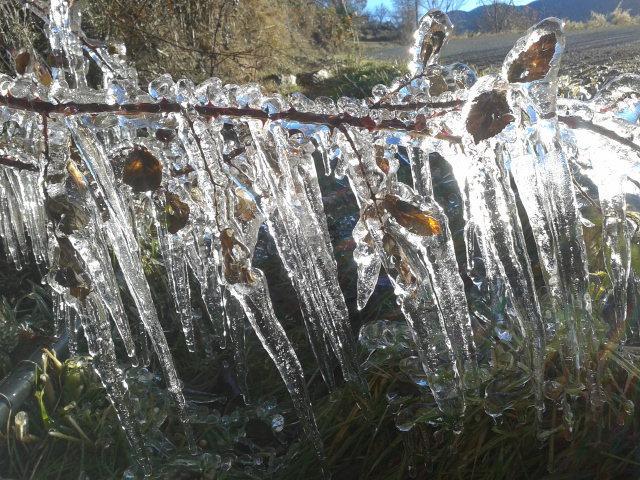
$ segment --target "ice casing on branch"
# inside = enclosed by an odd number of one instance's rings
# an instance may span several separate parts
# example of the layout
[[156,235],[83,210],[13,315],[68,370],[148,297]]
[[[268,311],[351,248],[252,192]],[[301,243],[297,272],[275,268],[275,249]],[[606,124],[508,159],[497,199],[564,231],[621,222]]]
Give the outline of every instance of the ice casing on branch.
[[[134,339],[124,314],[116,271],[120,270],[180,410],[187,408],[144,272],[139,240],[159,240],[174,306],[190,348],[197,348],[200,323],[191,310],[190,273],[200,285],[203,303],[220,345],[233,348],[239,382],[246,397],[245,316],[277,368],[290,393],[301,424],[319,453],[322,447],[297,354],[272,306],[266,276],[252,265],[259,227],[266,222],[298,298],[308,334],[327,384],[334,384],[334,356],[346,379],[362,386],[343,295],[340,291],[313,156],[322,155],[328,173],[337,159],[337,175],[347,177],[361,211],[353,233],[358,274],[357,307],[364,308],[377,284],[382,266],[391,280],[434,397],[443,411],[456,417],[464,412],[464,390],[474,387],[477,355],[463,277],[471,276],[477,288],[508,299],[504,319],[492,319],[490,340],[516,346],[511,333],[524,341],[521,355],[536,381],[539,405],[545,330],[517,203],[519,197],[530,223],[555,312],[566,312],[569,351],[575,353],[577,374],[586,367],[581,348],[589,352],[590,327],[585,254],[572,167],[595,181],[605,219],[603,237],[612,254],[604,260],[615,287],[611,293],[615,331],[624,327],[626,282],[629,276],[629,234],[625,196],[638,178],[638,103],[627,93],[637,91],[633,78],[621,79],[592,102],[562,103],[570,121],[593,129],[577,131],[577,142],[556,117],[556,74],[564,39],[558,20],[544,20],[519,41],[506,59],[502,76],[478,79],[472,69],[462,64],[436,64],[452,26],[445,13],[429,12],[422,20],[413,52],[412,78],[399,80],[391,89],[376,87],[375,101],[316,99],[264,94],[258,85],[226,85],[214,78],[196,87],[188,80],[162,75],[149,84],[148,95],[138,87],[136,71],[124,61],[124,50],[88,46],[79,28],[79,13],[64,0],[53,0],[48,29],[56,60],[50,80],[31,69],[15,78],[0,77],[3,165],[0,169],[0,233],[5,253],[18,264],[27,260],[30,245],[37,260],[50,268],[49,283],[66,303],[60,312],[76,307],[98,369],[137,453],[142,451],[139,432],[132,426],[125,384],[113,348],[110,318],[134,363]],[[463,199],[468,271],[461,273],[447,216],[433,189],[430,153],[438,151],[451,166]],[[104,88],[92,89],[85,84],[89,58],[103,71]],[[408,158],[413,179],[409,185],[399,180],[400,160]],[[596,153],[615,151],[620,158],[606,165],[597,164]],[[558,333],[559,314],[547,330]],[[62,325],[74,323],[68,314]]]
[[[531,28],[527,34],[519,40],[505,59],[502,76],[510,85],[509,103],[517,116],[518,139],[510,150],[510,168],[533,232],[542,269],[551,297],[554,320],[564,318],[567,324],[570,355],[579,367],[592,349],[590,345],[593,336],[590,299],[587,291],[588,271],[581,223],[570,164],[572,152],[570,134],[560,130],[556,114],[557,82],[559,64],[566,44],[561,20],[550,18]],[[560,325],[548,325],[547,331],[553,332],[559,329]]]

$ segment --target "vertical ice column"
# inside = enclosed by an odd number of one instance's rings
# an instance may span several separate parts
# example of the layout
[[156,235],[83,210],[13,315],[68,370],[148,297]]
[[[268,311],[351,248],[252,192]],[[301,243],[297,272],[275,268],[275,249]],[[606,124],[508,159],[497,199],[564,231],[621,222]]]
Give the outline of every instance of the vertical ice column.
[[467,319],[464,324],[447,323],[451,318],[445,315],[436,290],[436,283],[443,281],[438,275],[445,273],[435,268],[428,253],[429,246],[447,241],[438,213],[429,209],[423,198],[408,186],[397,181],[398,162],[391,148],[385,146],[385,137],[378,139],[371,134],[345,128],[337,135],[342,157],[336,171],[336,175],[346,175],[360,207],[360,218],[352,234],[356,243],[355,259],[358,264],[359,304],[370,295],[370,290],[376,283],[367,275],[377,275],[381,263],[391,280],[401,308],[411,329],[430,388],[440,408],[449,415],[458,416],[465,410],[463,381],[462,377],[466,359],[470,359],[469,348],[474,341],[460,331],[470,326]]
[[429,142],[416,141],[409,144],[408,149],[414,183],[416,190],[423,198],[428,210],[439,222],[442,228],[442,234],[436,237],[433,242],[426,243],[425,262],[430,272],[434,294],[438,304],[438,311],[442,322],[446,327],[454,353],[461,369],[466,373],[473,374],[476,366],[475,351],[470,315],[466,299],[464,284],[459,273],[459,268],[448,219],[443,209],[433,198],[433,188],[429,160],[430,149]]
[[150,461],[139,426],[139,422],[135,415],[135,406],[131,399],[124,374],[117,361],[114,344],[111,335],[108,318],[101,301],[92,292],[78,307],[79,313],[92,362],[118,417],[121,427],[124,431],[132,447],[134,457],[143,469],[146,475],[151,474],[151,468]]
[[[599,204],[602,216],[602,232],[605,248],[603,254],[606,269],[612,284],[612,290],[609,295],[606,319],[610,324],[609,339],[616,344],[625,342],[627,321],[627,290],[631,269],[631,237],[633,233],[627,214],[627,195],[637,189],[640,169],[640,148],[632,143],[624,143],[604,135],[594,135],[591,131],[579,129],[573,132],[576,144],[580,146],[574,167],[597,186]],[[640,112],[640,76],[636,74],[623,74],[607,83],[588,105],[569,105],[569,112],[581,116],[586,113],[596,125],[602,125],[621,138],[638,140],[638,129],[637,123]]]
[[323,448],[305,382],[302,368],[294,349],[283,328],[275,316],[264,274],[258,269],[251,267],[251,260],[255,246],[260,220],[245,222],[244,229],[238,229],[239,225],[230,218],[228,223],[237,225],[231,228],[225,228],[220,233],[220,248],[223,265],[224,279],[228,289],[240,305],[264,348],[271,358],[288,390],[304,431],[320,457],[323,458]]
[[[52,224],[53,234],[60,248],[61,257],[58,261],[71,263],[65,269],[58,271],[58,283],[62,282],[71,289],[77,288],[76,296],[84,297],[73,278],[77,274],[85,277],[117,327],[129,357],[135,356],[134,344],[111,263],[106,241],[98,221],[99,209],[91,195],[87,182],[70,155],[70,134],[64,123],[54,123],[48,126],[47,141],[47,159],[45,177],[45,197],[44,205],[48,217]],[[76,255],[84,264],[83,272],[74,271],[70,257]]]
[[337,278],[337,267],[333,255],[321,202],[321,196],[311,152],[314,148],[310,142],[302,138],[289,139],[279,125],[271,125],[267,134],[257,123],[251,123],[252,133],[256,148],[255,162],[261,179],[261,205],[266,214],[270,232],[274,239],[280,256],[300,300],[301,307],[310,336],[315,338],[312,344],[321,364],[325,365],[323,373],[328,384],[333,384],[331,362],[326,357],[327,345],[340,363],[345,379],[363,387],[358,371],[352,337],[348,321],[349,314]]
[[[485,77],[472,87],[469,101],[463,110],[464,129],[462,138],[465,154],[446,157],[451,161],[465,163],[454,167],[454,172],[460,173],[464,171],[462,180],[467,194],[467,249],[476,241],[492,287],[498,294],[503,288],[512,307],[515,324],[526,342],[536,388],[537,405],[540,411],[543,407],[541,388],[542,383],[545,337],[541,313],[528,254],[513,192],[504,165],[504,158],[514,117],[507,101],[507,84],[496,77]],[[473,253],[470,249],[468,261],[472,258]]]
[[582,229],[568,153],[573,150],[565,135],[560,135],[556,113],[557,77],[560,59],[564,49],[565,39],[560,20],[551,18],[542,21],[517,42],[504,61],[503,76],[511,87],[510,102],[518,117],[520,141],[512,149],[511,170],[535,237],[540,261],[551,295],[556,320],[566,318],[569,344],[568,356],[573,357],[576,367],[581,368],[588,359],[582,357],[593,350],[593,332],[591,322],[591,303],[587,290],[588,273]]
[[176,194],[167,192],[164,200],[161,195],[157,199],[159,205],[153,205],[153,216],[161,252],[168,278],[177,315],[182,326],[186,344],[189,351],[195,351],[195,337],[191,304],[191,298],[184,240],[180,236],[180,232],[170,232],[166,217],[171,214],[166,211],[177,207],[178,203],[185,205]]
[[71,27],[79,28],[80,20],[77,5],[72,13],[72,2],[65,0],[51,0],[49,20],[48,35],[52,53],[56,63],[53,67],[53,81],[66,86],[64,60],[63,55],[69,64],[67,68],[73,76],[75,81],[75,88],[80,90],[87,88],[86,77],[88,70],[88,62],[85,58],[80,40]]
[[[81,119],[71,118],[66,120],[81,157],[96,183],[96,188],[104,200],[109,216],[104,228],[108,240],[117,258],[125,280],[138,310],[140,317],[160,363],[168,389],[175,399],[182,420],[186,423],[186,404],[182,391],[181,383],[176,372],[171,353],[154,305],[149,286],[144,274],[137,241],[133,231],[130,214],[118,192],[112,167],[108,161],[99,141],[89,126],[85,125]],[[186,425],[188,441],[192,441],[190,430]]]

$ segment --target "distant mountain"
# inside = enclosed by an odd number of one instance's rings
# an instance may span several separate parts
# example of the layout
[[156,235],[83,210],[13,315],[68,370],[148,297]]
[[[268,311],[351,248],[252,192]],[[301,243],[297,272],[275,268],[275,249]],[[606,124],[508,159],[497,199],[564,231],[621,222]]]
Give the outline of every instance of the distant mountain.
[[[552,16],[575,21],[585,21],[591,17],[591,12],[609,14],[620,5],[622,9],[629,10],[632,15],[640,15],[640,0],[537,0],[527,5],[514,7],[515,13],[526,14],[535,20]],[[485,7],[478,7],[468,12],[462,11],[452,11],[449,15],[456,28],[456,32],[476,31],[481,29],[482,21],[485,16]]]

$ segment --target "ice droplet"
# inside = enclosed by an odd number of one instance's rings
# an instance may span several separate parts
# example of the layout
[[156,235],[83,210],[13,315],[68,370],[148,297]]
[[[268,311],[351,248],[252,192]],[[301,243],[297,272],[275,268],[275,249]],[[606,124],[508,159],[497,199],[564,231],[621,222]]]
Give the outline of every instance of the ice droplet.
[[271,421],[271,425],[272,429],[276,432],[280,432],[284,429],[285,421],[283,416],[279,414],[277,414],[272,417]]

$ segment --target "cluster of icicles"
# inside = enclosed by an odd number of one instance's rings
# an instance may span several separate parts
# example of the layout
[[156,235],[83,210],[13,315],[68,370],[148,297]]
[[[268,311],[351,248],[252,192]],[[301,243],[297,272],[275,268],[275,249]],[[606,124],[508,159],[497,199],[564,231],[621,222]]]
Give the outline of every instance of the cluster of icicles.
[[[142,91],[123,50],[87,39],[79,28],[80,18],[66,0],[51,0],[50,12],[38,12],[46,22],[52,51],[46,69],[31,51],[16,55],[17,78],[0,77],[0,233],[5,254],[18,265],[31,253],[47,269],[46,281],[58,299],[58,331],[83,331],[96,368],[140,462],[145,466],[148,454],[131,411],[131,403],[112,337],[112,322],[133,363],[138,360],[119,288],[123,280],[137,308],[141,324],[162,368],[166,384],[184,418],[186,404],[144,271],[139,242],[157,238],[175,306],[188,347],[193,348],[197,329],[190,301],[189,270],[199,283],[207,321],[212,321],[220,346],[234,349],[238,378],[244,377],[243,344],[246,318],[282,376],[304,430],[321,456],[322,446],[297,354],[274,312],[264,274],[251,265],[259,230],[265,222],[297,295],[311,345],[326,384],[333,386],[336,360],[346,380],[365,390],[325,217],[314,156],[324,159],[324,174],[347,179],[361,212],[353,233],[358,274],[357,303],[363,309],[374,289],[382,268],[389,277],[412,336],[428,385],[440,409],[448,415],[463,416],[465,391],[475,386],[480,356],[475,345],[471,317],[463,277],[476,281],[475,288],[491,302],[507,301],[501,319],[485,319],[497,341],[509,341],[500,331],[518,332],[520,361],[529,368],[538,408],[543,409],[543,360],[549,336],[562,336],[567,369],[597,394],[597,378],[590,360],[595,348],[583,227],[577,196],[577,172],[602,212],[607,271],[612,282],[613,331],[624,331],[632,229],[626,217],[626,196],[639,194],[640,168],[638,127],[640,76],[628,75],[615,79],[590,101],[557,101],[557,76],[565,39],[559,19],[543,20],[518,41],[505,60],[501,75],[480,77],[464,64],[438,65],[438,57],[453,27],[445,14],[435,10],[424,16],[416,36],[410,75],[389,87],[378,86],[367,100],[288,97],[264,94],[258,85],[223,85],[216,77],[198,85],[163,75]],[[457,258],[446,214],[434,198],[429,161],[435,151],[449,164],[461,192],[465,225],[466,260]],[[531,227],[548,300],[539,299],[523,229],[523,214]],[[410,161],[412,186],[397,180],[400,157]],[[88,86],[89,61],[101,68],[102,88]],[[115,275],[111,253],[123,275]]]

